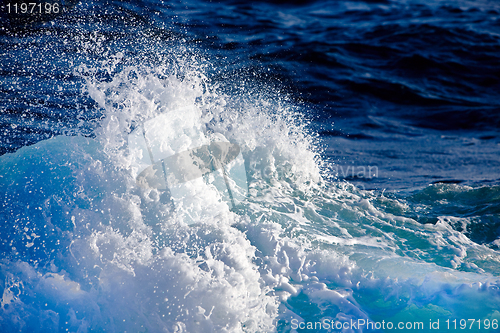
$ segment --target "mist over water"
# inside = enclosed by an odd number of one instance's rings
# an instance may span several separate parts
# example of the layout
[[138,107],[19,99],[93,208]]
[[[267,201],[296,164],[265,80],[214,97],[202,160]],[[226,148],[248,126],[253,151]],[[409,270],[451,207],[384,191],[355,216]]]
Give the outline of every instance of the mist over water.
[[[461,319],[468,320],[468,332],[498,332],[500,193],[496,101],[492,94],[498,86],[497,60],[499,7],[494,3],[393,1],[384,2],[242,3],[230,1],[215,4],[197,1],[170,4],[150,2],[83,2],[51,21],[24,26],[11,22],[1,31],[1,96],[0,226],[0,331],[7,332],[300,332],[319,322],[314,331],[353,332],[428,331],[462,331]],[[141,183],[137,177],[158,155],[164,163],[171,156],[198,156],[214,142],[237,146],[241,158],[184,180],[179,188]],[[236,185],[246,188],[241,200],[234,202]],[[165,164],[154,171],[168,184]],[[244,170],[243,178],[233,171]]]

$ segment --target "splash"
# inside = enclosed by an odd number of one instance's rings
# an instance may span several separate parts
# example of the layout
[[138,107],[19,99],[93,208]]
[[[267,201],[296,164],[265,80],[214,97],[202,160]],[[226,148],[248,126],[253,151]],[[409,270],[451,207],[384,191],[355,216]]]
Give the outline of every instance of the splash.
[[[106,54],[106,59],[95,65],[81,65],[76,71],[86,83],[85,92],[97,102],[104,116],[94,138],[60,136],[0,157],[0,175],[3,225],[1,242],[0,281],[3,287],[0,327],[5,331],[86,331],[249,332],[289,331],[299,322],[390,321],[396,323],[425,318],[425,322],[455,318],[500,319],[497,272],[498,252],[474,242],[452,226],[463,221],[440,215],[437,223],[420,223],[412,213],[419,210],[403,200],[356,189],[352,184],[323,181],[315,138],[307,132],[307,123],[287,97],[261,87],[230,93],[210,75],[210,62],[182,47],[169,61],[136,64],[123,53]],[[192,179],[198,182],[183,192],[156,186],[139,186],[137,179],[146,150],[131,148],[131,136],[142,133],[150,148],[157,144],[161,159],[222,141],[239,146],[249,190],[237,207],[225,199],[213,170]],[[452,188],[432,188],[422,192],[433,200]],[[145,124],[157,125],[161,128],[146,135]],[[364,326],[350,331],[371,331]],[[462,194],[470,189],[456,188]]]

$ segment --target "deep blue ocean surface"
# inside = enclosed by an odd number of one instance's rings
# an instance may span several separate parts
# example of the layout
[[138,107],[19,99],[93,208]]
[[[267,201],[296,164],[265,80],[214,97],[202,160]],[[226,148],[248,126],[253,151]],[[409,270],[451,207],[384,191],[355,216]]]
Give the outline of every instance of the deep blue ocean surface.
[[148,1],[51,1],[30,8],[17,1],[2,2],[0,38],[0,332],[500,332],[500,5],[499,1],[393,0],[337,1]]

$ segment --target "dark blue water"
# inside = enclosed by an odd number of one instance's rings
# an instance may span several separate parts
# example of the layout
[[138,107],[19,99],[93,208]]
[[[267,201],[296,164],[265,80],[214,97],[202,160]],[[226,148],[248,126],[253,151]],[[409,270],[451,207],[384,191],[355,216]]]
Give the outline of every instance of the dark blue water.
[[[52,15],[24,16],[7,12],[8,1],[3,1],[0,35],[0,192],[1,199],[0,260],[0,326],[5,332],[24,331],[164,331],[207,332],[309,331],[294,324],[320,321],[425,322],[424,333],[436,320],[450,332],[462,329],[460,319],[476,319],[470,332],[497,332],[499,298],[500,190],[500,3],[496,1],[395,0],[345,1],[150,1],[124,1],[58,2],[65,11]],[[195,227],[162,198],[168,194],[139,190],[130,179],[131,152],[127,150],[127,136],[147,121],[182,106],[200,109],[199,126],[207,135],[217,133],[242,147],[249,186],[248,202],[237,210],[200,204],[202,215]],[[322,326],[323,331],[388,332],[386,328],[333,329]],[[459,326],[448,327],[454,319]]]
[[[382,183],[371,188],[407,188],[442,180],[466,182],[498,181],[497,160],[499,116],[499,40],[498,5],[493,1],[476,2],[456,1],[394,1],[257,2],[251,3],[227,2],[192,2],[165,4],[153,2],[111,2],[80,5],[49,23],[23,26],[13,19],[2,32],[2,90],[3,106],[1,152],[12,152],[22,146],[62,133],[84,133],[90,135],[100,116],[99,110],[80,90],[81,80],[74,76],[73,68],[82,62],[97,61],[104,49],[123,49],[131,58],[142,52],[152,63],[163,43],[170,45],[180,40],[200,48],[215,68],[210,73],[210,79],[229,91],[236,89],[231,80],[244,80],[251,85],[267,85],[287,94],[314,122],[314,130],[324,138],[328,147],[326,155],[334,163],[357,166],[377,165]],[[416,159],[432,166],[446,162],[434,156],[433,147],[444,147],[458,156],[447,174],[424,175],[410,183],[397,171],[400,167],[393,159],[404,159],[407,166],[418,167]],[[81,54],[81,45],[95,46],[98,36],[106,38],[101,49],[90,49]],[[433,140],[423,156],[415,153],[428,136]],[[480,170],[473,172],[457,167],[464,158]]]

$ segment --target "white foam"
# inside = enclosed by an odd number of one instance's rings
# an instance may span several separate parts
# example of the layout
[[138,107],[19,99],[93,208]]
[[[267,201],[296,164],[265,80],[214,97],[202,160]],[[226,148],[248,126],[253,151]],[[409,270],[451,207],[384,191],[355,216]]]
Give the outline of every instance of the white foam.
[[[445,216],[438,224],[425,227],[411,219],[386,213],[376,206],[389,200],[373,193],[358,191],[349,184],[322,183],[314,144],[291,105],[283,99],[250,91],[248,95],[227,97],[209,85],[203,74],[196,70],[177,76],[165,65],[154,69],[129,67],[115,74],[109,82],[101,82],[88,71],[87,90],[104,110],[105,115],[95,140],[78,137],[57,137],[0,157],[0,188],[7,241],[1,245],[5,257],[0,263],[0,282],[3,289],[0,313],[0,327],[5,331],[68,331],[263,332],[290,329],[290,319],[309,320],[322,317],[340,320],[369,319],[376,310],[389,317],[412,318],[412,313],[425,313],[430,308],[464,317],[469,301],[476,305],[474,315],[494,317],[499,298],[495,267],[499,257],[495,251],[475,245],[447,225]],[[250,196],[239,196],[240,207],[232,213],[215,184],[217,175],[208,183],[199,177],[172,195],[195,208],[184,211],[173,204],[167,192],[160,189],[138,187],[136,179],[142,168],[155,161],[143,153],[149,142],[154,157],[161,159],[216,139],[222,142],[226,139],[241,146],[241,154],[228,169],[233,179],[242,178],[237,166],[246,166]],[[129,150],[129,134],[139,138],[144,134],[134,131],[144,124],[151,125],[144,138]],[[187,213],[197,223],[186,227]],[[108,66],[115,67],[118,56]]]

